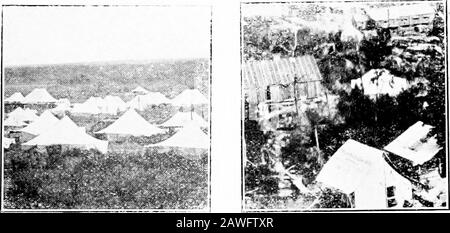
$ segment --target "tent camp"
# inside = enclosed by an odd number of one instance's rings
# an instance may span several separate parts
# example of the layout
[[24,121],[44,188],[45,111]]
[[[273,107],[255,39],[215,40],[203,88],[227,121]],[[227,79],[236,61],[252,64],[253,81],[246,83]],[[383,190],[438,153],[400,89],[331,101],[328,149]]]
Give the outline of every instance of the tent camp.
[[144,95],[148,93],[148,91],[142,87],[140,86],[137,87],[131,91],[132,93],[140,95]]
[[200,116],[196,113],[192,111],[190,112],[178,112],[173,116],[169,119],[160,125],[162,127],[182,127],[188,124],[192,123],[198,126],[199,127],[208,127],[208,123]]
[[178,95],[171,100],[171,103],[176,106],[185,106],[189,107],[193,105],[205,105],[209,103],[208,99],[201,93],[196,89],[187,89],[183,91]]
[[17,92],[15,93],[9,97],[4,100],[6,104],[7,103],[22,103],[24,100],[24,96],[19,92]]
[[36,88],[30,93],[26,96],[25,97],[23,102],[27,104],[38,104],[55,103],[58,101],[48,93],[46,89],[42,88]]
[[387,94],[390,96],[395,96],[404,90],[408,89],[409,87],[407,80],[403,78],[397,77],[391,74],[388,70],[384,69],[372,69],[365,74],[360,78],[351,80],[351,87],[353,88],[357,87],[361,90],[363,90],[364,94],[369,96],[373,98],[380,94]]
[[19,131],[28,133],[34,135],[39,135],[45,132],[56,124],[57,124],[59,120],[48,110],[44,112],[39,116],[40,117],[26,127],[20,130]]
[[165,133],[165,130],[159,128],[153,125],[148,122],[133,109],[130,109],[126,112],[118,119],[113,123],[104,129],[103,129],[95,133],[101,133],[117,135],[122,135],[145,136],[150,136]]
[[31,140],[21,145],[28,146],[33,146],[35,145],[40,146],[59,145],[78,148],[87,149],[96,149],[103,153],[107,153],[108,143],[109,142],[105,141],[99,140],[89,135],[85,132],[84,128],[77,126],[70,118],[66,116],[55,124],[55,125]]
[[384,159],[384,152],[353,140],[349,139],[338,149],[324,166],[318,175],[316,180],[326,186],[340,190],[350,196],[354,195],[354,208],[361,209],[373,209],[402,208],[404,201],[412,199],[412,185],[408,180],[396,172]]
[[161,142],[153,144],[148,145],[147,147],[172,148],[188,152],[185,154],[181,153],[182,156],[186,156],[188,154],[188,159],[200,159],[199,153],[208,149],[210,145],[210,141],[209,136],[204,133],[197,125],[193,124],[188,124],[179,129],[174,135],[167,139]]
[[429,125],[427,125],[420,121],[418,121],[385,147],[384,149],[394,154],[412,161],[413,165],[420,165],[428,161],[434,157],[442,148],[437,144],[436,136],[431,137],[428,135],[433,127]]

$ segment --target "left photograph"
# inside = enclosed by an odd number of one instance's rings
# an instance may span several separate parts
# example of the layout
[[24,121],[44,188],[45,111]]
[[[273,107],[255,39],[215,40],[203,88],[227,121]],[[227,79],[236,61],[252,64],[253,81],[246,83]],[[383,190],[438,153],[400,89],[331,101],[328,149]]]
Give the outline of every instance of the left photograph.
[[46,210],[53,211],[71,210],[84,211],[107,210],[190,211],[210,211],[210,143],[211,25],[211,6],[199,5],[130,6],[120,5],[31,6],[5,5],[2,9],[2,161],[2,211]]

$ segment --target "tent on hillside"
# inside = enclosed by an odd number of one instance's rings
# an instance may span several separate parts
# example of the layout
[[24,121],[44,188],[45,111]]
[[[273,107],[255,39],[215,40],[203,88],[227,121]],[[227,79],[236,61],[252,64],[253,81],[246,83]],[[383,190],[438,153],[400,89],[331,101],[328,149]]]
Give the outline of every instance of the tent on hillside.
[[44,112],[39,116],[40,117],[26,127],[20,130],[19,131],[28,133],[34,135],[39,135],[45,132],[49,129],[53,127],[54,127],[54,125],[58,123],[59,119],[58,119],[48,110]]
[[56,99],[49,94],[45,88],[36,88],[30,93],[26,96],[25,97],[23,102],[27,104],[41,104],[56,103],[57,101]]
[[172,104],[176,106],[190,107],[194,105],[207,105],[209,102],[207,98],[201,93],[196,89],[187,89],[183,91],[178,95],[179,96],[174,97],[171,101]]
[[199,126],[200,127],[208,127],[208,123],[200,116],[197,113],[193,112],[178,112],[169,119],[160,125],[162,127],[182,127],[188,124],[193,123]]
[[412,197],[412,185],[409,180],[399,174],[385,161],[384,156],[385,152],[350,139],[349,139],[337,150],[321,170],[316,180],[326,186],[337,189],[348,195],[349,197],[354,195],[354,207],[358,209],[375,209],[402,208],[405,201],[410,201]]
[[353,88],[357,87],[362,90],[363,90],[364,94],[369,96],[373,98],[380,94],[387,94],[390,96],[396,96],[401,92],[409,88],[407,80],[403,78],[397,77],[391,74],[388,70],[384,69],[372,69],[365,74],[360,78],[351,80],[351,87]]
[[7,103],[23,103],[25,97],[19,92],[17,92],[15,93],[9,97],[4,100],[6,104]]
[[96,149],[103,153],[107,153],[108,143],[109,142],[105,141],[99,140],[91,136],[86,133],[83,127],[78,127],[70,118],[66,116],[55,124],[54,126],[39,135],[35,138],[21,145],[28,146],[39,146],[60,145],[64,146],[80,148],[85,149]]
[[3,123],[4,126],[11,127],[22,127],[27,125],[27,123],[22,120],[21,120],[17,118],[12,117],[12,118],[10,117],[6,119]]
[[131,91],[133,94],[144,95],[148,93],[148,90],[147,90],[140,86],[137,87]]
[[189,154],[188,159],[200,159],[199,155],[210,147],[210,140],[209,136],[204,133],[197,125],[193,124],[188,124],[181,128],[174,135],[167,139],[161,142],[155,144],[151,144],[146,147],[174,148],[183,151],[189,152],[187,153],[183,153],[180,155],[186,156],[186,154]]
[[166,132],[166,131],[157,127],[153,125],[148,122],[133,109],[130,109],[126,112],[118,119],[113,123],[104,129],[103,129],[95,133],[101,133],[117,135],[123,135],[144,136],[150,136],[158,134],[162,134]]
[[428,161],[434,157],[442,148],[437,144],[436,136],[431,137],[428,135],[433,127],[429,125],[427,125],[420,121],[418,121],[385,147],[384,149],[394,154],[412,161],[413,165],[420,165]]

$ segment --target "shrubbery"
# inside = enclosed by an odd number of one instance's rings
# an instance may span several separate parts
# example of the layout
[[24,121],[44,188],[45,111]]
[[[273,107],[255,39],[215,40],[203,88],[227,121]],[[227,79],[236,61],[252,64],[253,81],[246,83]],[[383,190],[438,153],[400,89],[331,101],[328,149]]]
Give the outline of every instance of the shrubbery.
[[73,149],[61,153],[57,148],[50,148],[47,153],[38,152],[35,147],[27,151],[23,151],[19,149],[8,151],[5,155],[5,178],[9,181],[6,189],[5,208],[83,208],[108,209],[112,208],[129,209],[166,209],[205,208],[207,204],[208,182],[207,177],[207,160],[191,161],[170,152],[162,154],[146,152],[145,154],[102,154],[97,151]]

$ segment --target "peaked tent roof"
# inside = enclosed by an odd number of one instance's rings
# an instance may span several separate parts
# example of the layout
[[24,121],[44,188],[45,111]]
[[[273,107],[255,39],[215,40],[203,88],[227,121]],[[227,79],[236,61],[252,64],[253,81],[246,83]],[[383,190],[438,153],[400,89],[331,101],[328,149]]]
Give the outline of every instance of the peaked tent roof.
[[100,107],[101,112],[106,113],[113,114],[117,114],[117,112],[122,111],[123,111],[127,108],[126,104],[120,97],[116,96],[112,96],[108,95],[103,100],[103,102]]
[[35,135],[40,135],[40,134],[45,132],[59,122],[59,120],[49,111],[51,110],[46,110],[48,111],[43,112],[39,118],[37,120],[30,124],[26,127],[20,130],[20,131],[29,133]]
[[159,143],[153,144],[148,145],[148,147],[172,147],[187,148],[204,149],[208,149],[210,145],[210,139],[199,127],[194,124],[188,124],[182,128],[171,137]]
[[429,125],[427,125],[420,121],[418,121],[385,147],[384,148],[385,150],[402,157],[412,161],[414,165],[422,164],[428,161],[434,157],[442,148],[437,144],[437,140],[435,136],[429,137],[428,134],[433,127]]
[[133,93],[146,94],[149,92],[149,91],[140,86],[139,86],[132,90]]
[[103,153],[107,153],[108,142],[106,141],[99,140],[85,133],[84,128],[78,127],[70,118],[66,116],[51,128],[29,141],[23,144],[24,145],[70,145],[89,149],[93,148],[98,150]]
[[148,122],[133,109],[130,109],[126,112],[118,119],[113,123],[104,129],[103,129],[95,133],[118,134],[124,135],[145,136],[150,136],[158,134],[162,134],[166,131],[153,125]]
[[24,122],[24,121],[17,118],[11,117],[8,118],[3,122],[4,126],[18,127],[25,126],[28,124]]
[[4,100],[5,102],[10,103],[16,102],[21,103],[23,102],[25,97],[19,92],[17,92],[13,94],[9,97]]
[[172,99],[171,102],[173,105],[180,106],[186,106],[197,105],[208,104],[209,102],[208,100],[199,90],[195,89],[187,89],[183,91],[182,91],[179,95]]
[[57,100],[49,94],[45,88],[36,88],[30,93],[26,96],[25,97],[23,102],[26,103],[30,104],[45,103],[53,103],[57,102]]
[[188,124],[193,123],[199,127],[208,127],[208,123],[200,116],[197,113],[193,112],[177,112],[176,114],[166,121],[164,123],[160,124],[160,126],[165,127],[182,127]]
[[36,114],[37,111],[36,110],[28,109],[23,109],[19,107],[17,108],[8,114],[8,119],[10,119],[13,121],[33,121],[37,119],[38,117]]
[[136,109],[142,111],[146,108],[147,108],[148,104],[146,102],[146,97],[145,99],[144,95],[138,95],[136,96],[128,102],[125,104],[132,109]]

